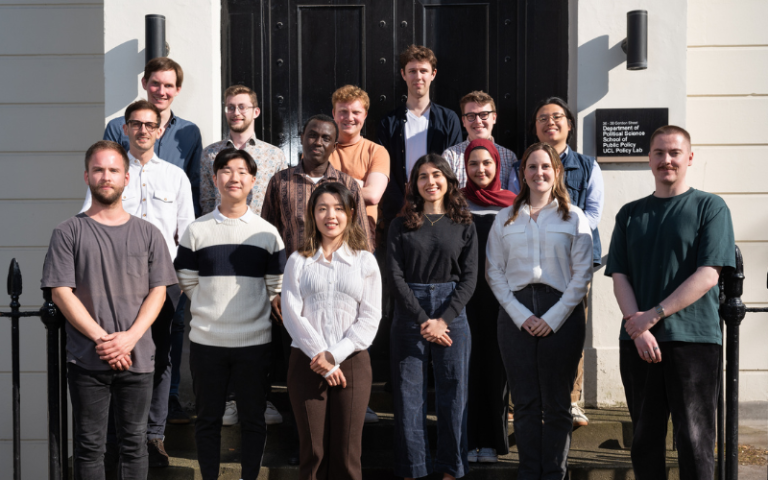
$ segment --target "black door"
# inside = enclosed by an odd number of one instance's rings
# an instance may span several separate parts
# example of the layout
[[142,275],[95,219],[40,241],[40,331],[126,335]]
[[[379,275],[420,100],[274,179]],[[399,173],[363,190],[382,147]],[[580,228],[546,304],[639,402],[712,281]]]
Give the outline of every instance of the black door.
[[300,151],[300,127],[309,116],[320,113],[331,114],[331,93],[344,84],[356,84],[368,92],[371,102],[364,135],[375,142],[378,120],[405,99],[406,87],[399,74],[398,53],[412,43],[427,45],[438,57],[437,77],[432,85],[432,99],[436,103],[459,112],[459,98],[473,90],[487,91],[497,102],[498,119],[494,132],[495,141],[520,154],[531,141],[525,129],[533,107],[543,97],[557,95],[567,99],[568,51],[568,0],[222,0],[222,90],[233,84],[245,84],[257,92],[262,111],[256,126],[259,138],[281,147],[292,164],[297,162]]

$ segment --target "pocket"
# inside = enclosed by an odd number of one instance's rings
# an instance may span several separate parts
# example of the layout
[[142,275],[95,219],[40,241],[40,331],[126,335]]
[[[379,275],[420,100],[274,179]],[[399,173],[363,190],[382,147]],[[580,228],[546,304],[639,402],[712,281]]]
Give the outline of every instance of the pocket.
[[143,278],[147,276],[149,268],[148,263],[148,252],[142,253],[130,253],[126,255],[126,271],[129,276],[136,278]]
[[164,204],[170,204],[174,202],[174,198],[172,194],[166,191],[156,190],[153,195],[153,198]]
[[548,225],[545,230],[546,234],[544,250],[544,254],[548,257],[570,259],[570,251],[572,243],[576,233],[576,226],[566,223],[558,223],[556,224]]
[[522,223],[515,223],[504,226],[502,232],[502,242],[507,255],[508,259],[521,259],[529,257],[528,246],[526,231],[526,224]]

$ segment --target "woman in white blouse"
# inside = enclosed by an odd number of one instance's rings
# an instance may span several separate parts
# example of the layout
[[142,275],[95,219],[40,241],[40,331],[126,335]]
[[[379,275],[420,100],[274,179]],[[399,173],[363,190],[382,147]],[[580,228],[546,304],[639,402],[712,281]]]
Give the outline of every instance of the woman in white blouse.
[[299,433],[300,447],[300,479],[362,479],[361,454],[362,431],[371,388],[372,377],[370,359],[367,350],[375,337],[381,316],[381,277],[375,257],[367,250],[366,237],[355,216],[366,213],[354,211],[356,203],[350,191],[341,183],[326,183],[317,187],[310,197],[305,214],[305,242],[303,248],[293,253],[287,262],[282,289],[282,314],[285,327],[293,340],[287,379],[289,394]]
[[555,150],[545,143],[536,143],[525,152],[520,167],[521,190],[513,205],[500,211],[491,229],[487,245],[487,280],[502,307],[498,322],[498,338],[515,408],[514,425],[520,460],[518,480],[563,479],[567,473],[567,458],[572,430],[570,396],[585,338],[584,309],[580,306],[592,277],[592,241],[590,227],[582,210],[570,204],[569,194],[565,187],[563,165]]

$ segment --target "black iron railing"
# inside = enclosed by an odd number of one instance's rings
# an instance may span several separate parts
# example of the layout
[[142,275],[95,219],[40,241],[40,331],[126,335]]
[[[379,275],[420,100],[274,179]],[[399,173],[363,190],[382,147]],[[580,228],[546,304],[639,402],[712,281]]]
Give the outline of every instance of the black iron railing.
[[14,257],[10,264],[7,281],[7,291],[11,299],[10,312],[0,312],[0,317],[11,317],[12,357],[13,463],[13,480],[21,480],[20,372],[19,355],[20,350],[19,339],[19,318],[40,316],[47,329],[47,346],[48,423],[49,441],[49,479],[54,480],[66,479],[68,454],[67,433],[68,429],[66,380],[63,368],[66,363],[66,340],[63,326],[64,320],[51,300],[50,291],[44,293],[45,302],[39,310],[21,312],[19,299],[22,293],[22,279],[19,266]]

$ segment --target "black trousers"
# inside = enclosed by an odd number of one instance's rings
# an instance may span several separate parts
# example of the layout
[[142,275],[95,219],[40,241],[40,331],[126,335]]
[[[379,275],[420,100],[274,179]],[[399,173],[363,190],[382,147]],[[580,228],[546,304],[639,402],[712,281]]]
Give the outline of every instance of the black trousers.
[[636,480],[656,480],[666,478],[666,445],[667,425],[671,413],[680,469],[680,480],[711,480],[714,476],[714,453],[716,434],[716,418],[717,398],[722,371],[719,361],[720,345],[682,342],[659,342],[662,361],[656,364],[648,363],[640,358],[633,341],[620,341],[620,371],[634,430],[631,453],[634,472]]
[[270,367],[271,344],[236,348],[207,346],[191,342],[190,347],[190,362],[196,406],[197,418],[195,425],[195,435],[200,469],[204,480],[213,480],[219,477],[222,418],[229,385],[231,379],[234,387],[241,430],[242,471],[241,476],[243,480],[254,480],[258,477],[266,439],[267,430],[264,415],[266,404],[265,389],[266,377]]

